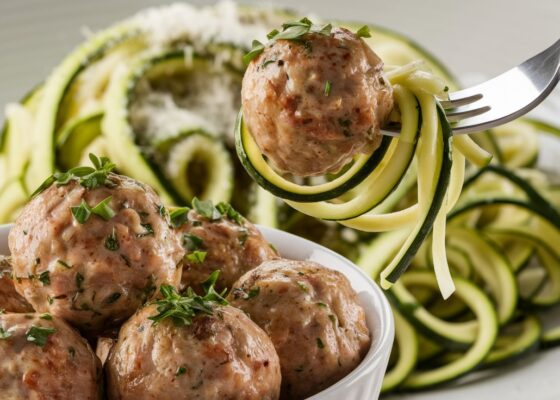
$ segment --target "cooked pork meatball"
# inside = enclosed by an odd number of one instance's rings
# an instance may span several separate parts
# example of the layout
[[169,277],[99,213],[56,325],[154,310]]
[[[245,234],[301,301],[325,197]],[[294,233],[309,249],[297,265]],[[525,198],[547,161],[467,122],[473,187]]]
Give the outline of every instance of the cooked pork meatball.
[[242,91],[242,103],[244,120],[260,149],[277,170],[299,176],[311,176],[338,171],[358,153],[369,153],[379,146],[380,138],[379,128],[386,120],[393,106],[392,89],[382,71],[383,62],[364,41],[348,30],[335,27],[330,34],[308,33],[297,40],[276,40],[266,45],[264,51],[249,64],[243,80]]
[[73,329],[62,320],[45,314],[1,314],[0,322],[0,391],[2,399],[21,400],[96,400],[100,399],[101,370],[99,361],[85,340]]
[[109,357],[106,367],[109,398],[113,400],[175,399],[204,400],[267,400],[278,399],[281,379],[278,357],[270,340],[263,331],[241,311],[229,306],[221,306],[213,310],[213,315],[200,314],[194,317],[191,325],[179,326],[168,318],[155,325],[147,318],[157,314],[155,304],[142,309],[123,325],[119,338]]
[[[184,261],[182,280],[182,287],[191,287],[198,293],[202,293],[202,284],[214,270],[219,270],[220,274],[216,286],[218,291],[231,288],[235,281],[248,271],[260,265],[263,261],[278,258],[276,251],[269,244],[255,226],[239,214],[231,209],[235,218],[219,212],[221,216],[214,219],[206,217],[195,210],[189,211],[187,220],[179,228],[187,255]],[[195,252],[203,252],[203,259],[196,257]]]
[[161,283],[179,285],[181,273],[181,261],[184,254],[178,234],[170,228],[168,216],[159,198],[151,188],[124,176],[110,174],[105,185],[88,190],[74,179],[64,185],[53,184],[29,203],[23,210],[9,234],[9,245],[12,255],[16,288],[38,312],[47,312],[62,318],[89,335],[93,335],[117,325],[133,314],[153,293]]
[[363,308],[359,304],[357,297],[348,280],[340,273],[309,261],[273,260],[265,263],[244,275],[235,285],[228,299],[232,305],[243,310],[270,336],[280,358],[282,373],[282,387],[281,398],[288,400],[304,399],[332,385],[353,370],[365,356],[370,346],[370,337]]
[[34,311],[30,304],[16,291],[12,277],[12,272],[11,259],[8,257],[0,255],[0,309],[7,312],[24,313],[32,312]]

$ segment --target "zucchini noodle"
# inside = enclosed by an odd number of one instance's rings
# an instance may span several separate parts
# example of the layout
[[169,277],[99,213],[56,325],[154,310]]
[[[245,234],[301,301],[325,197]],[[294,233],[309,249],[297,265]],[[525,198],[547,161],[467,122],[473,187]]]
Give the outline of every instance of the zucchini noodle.
[[[471,140],[461,140],[459,147],[453,143],[449,126],[437,103],[436,96],[444,95],[445,83],[426,70],[424,63],[414,62],[402,67],[392,69],[387,75],[394,89],[395,102],[400,112],[401,128],[400,136],[391,140],[387,149],[376,150],[372,155],[358,155],[346,172],[332,181],[314,186],[299,185],[277,174],[265,161],[240,115],[236,132],[236,145],[241,161],[251,176],[266,189],[284,198],[285,202],[298,211],[316,218],[339,221],[342,225],[369,232],[383,232],[399,229],[408,229],[409,233],[402,246],[379,276],[381,286],[388,289],[405,270],[424,239],[434,227],[433,250],[438,280],[443,295],[447,298],[454,290],[445,255],[445,235],[446,213],[454,207],[459,198],[465,174],[465,158],[475,161],[479,164],[487,164],[491,156]],[[394,211],[385,204],[413,165],[417,174],[417,202],[403,209]],[[373,170],[363,173],[364,161],[377,153],[381,156],[380,160]],[[362,180],[354,187],[342,193],[336,190],[355,176]],[[309,195],[304,202],[294,200],[290,194],[304,194]],[[311,195],[319,193],[333,198],[318,198]]]

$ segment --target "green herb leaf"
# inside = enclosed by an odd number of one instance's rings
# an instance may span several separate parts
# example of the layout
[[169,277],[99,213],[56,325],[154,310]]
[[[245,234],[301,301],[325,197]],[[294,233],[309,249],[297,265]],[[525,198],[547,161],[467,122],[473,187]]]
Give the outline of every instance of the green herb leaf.
[[196,197],[192,200],[192,204],[196,212],[211,221],[213,221],[221,219],[222,215],[218,209],[213,205],[211,201],[207,200],[201,201]]
[[330,23],[325,25],[324,26],[317,29],[316,28],[312,29],[313,32],[321,34],[321,35],[330,36],[332,32],[332,26]]
[[71,207],[71,211],[73,216],[76,220],[78,223],[83,224],[88,220],[91,214],[91,209],[83,199],[80,205]]
[[256,286],[252,288],[251,288],[247,294],[245,298],[245,300],[248,300],[253,298],[259,295],[260,293],[260,287]]
[[72,267],[72,265],[70,265],[64,261],[59,259],[57,260],[57,264],[59,264],[65,268],[67,269],[71,269]]
[[321,338],[316,338],[317,347],[320,349],[323,349],[325,347],[323,341],[322,342]]
[[117,301],[122,295],[122,294],[118,292],[114,292],[106,299],[106,303],[111,304]]
[[51,320],[53,319],[51,315],[52,314],[46,313],[44,313],[40,315],[39,318],[45,320]]
[[183,239],[182,243],[184,248],[189,252],[194,251],[200,249],[203,244],[203,239],[193,234],[186,233],[184,234],[183,235]]
[[78,272],[76,275],[75,282],[76,280],[76,285],[78,289],[79,292],[82,292],[83,290],[82,285],[84,281],[84,278],[82,274]]
[[12,336],[12,333],[8,330],[4,330],[1,326],[0,328],[0,340],[5,340]]
[[115,230],[114,226],[112,232],[110,235],[108,235],[105,241],[105,246],[108,250],[113,251],[117,251],[120,247],[119,243]]
[[137,234],[136,236],[140,238],[147,236],[152,236],[154,235],[154,231],[152,225],[148,223],[146,224],[141,224],[142,228],[143,226],[145,230],[145,232]]
[[254,59],[260,55],[264,50],[264,44],[263,44],[257,40],[253,40],[252,44],[252,48],[249,52],[244,55],[242,59],[245,65],[247,65]]
[[325,96],[329,96],[331,91],[331,82],[327,80],[325,84],[324,90],[324,94]]
[[32,326],[26,333],[26,337],[27,341],[35,344],[40,347],[44,347],[47,342],[49,335],[56,333],[56,329],[52,328],[48,328],[35,326]]
[[183,225],[188,219],[188,213],[191,209],[187,207],[181,207],[183,208],[178,208],[171,211],[170,216],[171,223],[173,227],[177,228]]
[[308,292],[308,287],[302,282],[297,282],[298,285],[302,291],[307,292]]
[[293,40],[298,39],[310,32],[310,25],[300,24],[302,25],[293,25],[286,28],[281,32],[277,34],[274,38],[274,40]]
[[32,193],[31,197],[32,199],[34,198],[45,190],[49,187],[54,183],[56,179],[53,175],[51,175],[43,181],[43,183]]
[[68,352],[71,358],[74,359],[76,354],[76,351],[74,347],[70,346],[69,348],[68,346]]
[[365,25],[358,29],[357,33],[356,31],[356,36],[360,38],[370,38],[371,36],[370,30],[369,26]]
[[275,29],[271,31],[267,34],[267,38],[270,40],[274,38],[279,32],[277,29]]
[[201,251],[197,250],[187,255],[186,258],[191,262],[197,264],[203,263],[206,257],[207,253],[206,251]]
[[182,375],[186,372],[186,368],[183,366],[179,366],[177,370],[175,375],[178,376]]
[[91,213],[92,213],[99,216],[105,220],[107,221],[114,217],[116,215],[115,211],[111,208],[109,204],[112,199],[111,195],[101,201],[91,209]]
[[237,224],[242,225],[244,221],[243,220],[243,216],[238,212],[228,203],[224,202],[220,202],[216,207],[217,210],[224,216],[236,222]]
[[169,285],[161,285],[160,289],[163,299],[154,302],[158,314],[148,318],[153,321],[153,326],[155,326],[165,319],[171,319],[175,325],[180,326],[191,325],[194,317],[199,314],[203,314],[212,315],[215,307],[222,305],[227,305],[228,303],[223,297],[224,293],[220,294],[215,291],[214,287],[219,271],[215,271],[203,285],[205,292],[204,296],[197,295],[191,288],[188,288],[185,295],[180,295],[175,288]]
[[42,281],[43,286],[47,286],[50,285],[51,281],[50,280],[50,273],[48,270],[39,274],[38,279],[41,283]]

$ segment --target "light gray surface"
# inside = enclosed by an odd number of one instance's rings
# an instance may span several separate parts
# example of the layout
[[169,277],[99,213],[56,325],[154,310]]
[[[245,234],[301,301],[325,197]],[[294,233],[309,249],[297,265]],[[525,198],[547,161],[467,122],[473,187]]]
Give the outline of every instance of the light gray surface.
[[[551,44],[560,36],[560,0],[491,0],[460,1],[456,0],[392,0],[388,1],[364,0],[345,1],[319,0],[306,1],[288,0],[275,3],[281,5],[315,13],[324,17],[343,18],[367,21],[395,29],[412,37],[442,59],[458,77],[477,71],[486,76],[495,75]],[[43,79],[68,51],[82,40],[80,28],[86,26],[95,29],[99,29],[144,7],[168,2],[160,0],[0,0],[0,106],[9,101],[17,100],[30,88]],[[214,1],[192,0],[193,3],[208,4]],[[264,4],[262,1],[249,0],[245,2]]]

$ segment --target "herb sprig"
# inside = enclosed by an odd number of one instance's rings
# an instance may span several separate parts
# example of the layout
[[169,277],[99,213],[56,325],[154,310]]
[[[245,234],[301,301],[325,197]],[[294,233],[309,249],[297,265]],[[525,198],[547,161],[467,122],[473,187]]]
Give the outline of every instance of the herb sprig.
[[75,167],[65,172],[57,172],[47,178],[37,189],[31,196],[32,199],[55,183],[59,186],[67,185],[72,180],[77,181],[84,187],[88,189],[93,189],[97,187],[105,185],[109,173],[117,166],[106,157],[99,157],[91,153],[90,152],[89,157],[94,167],[84,166]]
[[[282,31],[275,29],[268,33],[267,37],[269,40],[268,44],[281,39],[296,41],[301,41],[303,36],[309,33],[316,33],[327,36],[331,35],[332,29],[332,25],[328,24],[321,26],[315,25],[312,21],[307,18],[303,18],[298,21],[289,22],[282,24]],[[250,51],[242,57],[245,64],[249,64],[254,59],[260,55],[264,50],[265,44],[257,40],[252,41],[252,47]]]
[[35,344],[40,347],[44,347],[47,342],[49,335],[56,333],[56,328],[49,328],[37,326],[31,326],[26,333],[26,337],[27,341]]
[[226,290],[220,293],[216,292],[215,287],[216,282],[219,276],[219,271],[214,271],[203,284],[203,287],[205,292],[204,296],[198,295],[189,287],[184,295],[179,294],[173,286],[167,285],[163,285],[159,288],[163,298],[154,302],[157,306],[158,314],[148,318],[153,321],[153,327],[166,319],[171,319],[176,326],[186,326],[191,325],[195,316],[201,314],[212,315],[216,306],[229,304],[224,297]]
[[71,207],[71,212],[74,217],[80,224],[84,224],[90,217],[92,213],[102,218],[107,221],[116,215],[116,213],[109,204],[112,199],[112,196],[108,196],[93,207],[91,207],[82,199],[81,205]]

